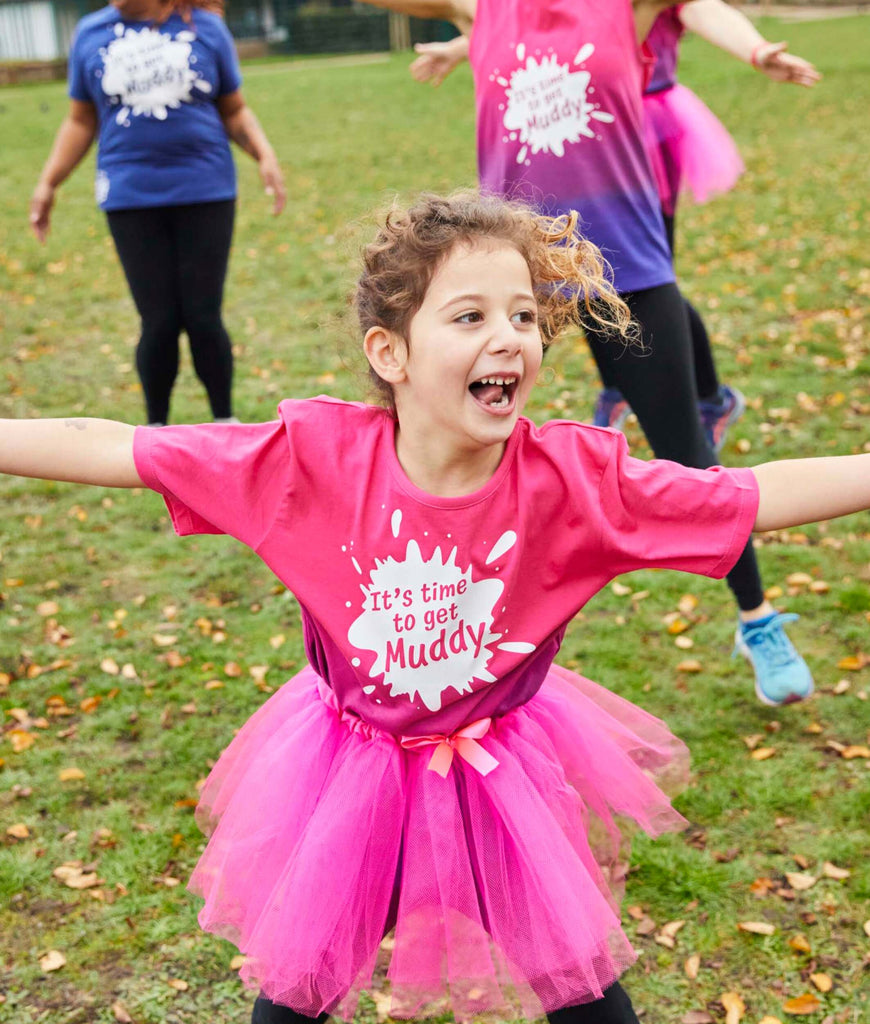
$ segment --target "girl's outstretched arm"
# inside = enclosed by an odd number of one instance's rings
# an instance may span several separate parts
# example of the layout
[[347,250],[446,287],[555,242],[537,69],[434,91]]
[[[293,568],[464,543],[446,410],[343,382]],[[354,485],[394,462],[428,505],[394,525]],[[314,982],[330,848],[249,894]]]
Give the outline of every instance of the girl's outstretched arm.
[[0,420],[0,473],[60,481],[116,487],[137,487],[144,486],[134,464],[133,451],[134,427],[115,421],[91,418],[71,418],[67,419]]
[[779,461],[763,464],[752,469],[758,482],[760,494],[759,507],[754,530],[761,531],[780,529],[838,517],[870,508],[870,454]]
[[679,14],[680,21],[689,30],[755,68],[775,81],[789,82],[807,87],[814,86],[821,76],[812,63],[787,53],[787,42],[768,42],[743,13],[722,0],[695,0],[681,7]]

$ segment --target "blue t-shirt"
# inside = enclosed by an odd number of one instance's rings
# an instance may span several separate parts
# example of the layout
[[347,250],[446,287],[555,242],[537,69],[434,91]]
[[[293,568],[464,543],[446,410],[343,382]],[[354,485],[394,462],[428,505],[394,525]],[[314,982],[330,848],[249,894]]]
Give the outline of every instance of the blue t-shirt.
[[189,23],[176,13],[160,24],[124,20],[112,5],[83,18],[77,27],[69,59],[69,94],[72,99],[94,103],[99,119],[99,142],[95,190],[97,201],[105,211],[173,205],[233,199],[236,194],[235,169],[229,144],[216,104],[218,97],[237,91],[242,81],[232,37],[220,17],[197,9]]

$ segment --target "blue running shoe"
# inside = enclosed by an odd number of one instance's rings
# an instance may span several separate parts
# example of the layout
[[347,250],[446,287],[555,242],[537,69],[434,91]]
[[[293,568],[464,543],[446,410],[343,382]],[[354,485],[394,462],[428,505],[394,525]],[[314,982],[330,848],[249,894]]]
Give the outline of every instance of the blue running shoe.
[[604,388],[599,392],[593,415],[593,425],[621,430],[628,416],[631,412],[631,408],[619,390],[615,388]]
[[741,417],[746,407],[745,398],[739,390],[725,385],[720,385],[717,399],[699,401],[698,406],[705,434],[714,452],[718,455],[724,446],[729,427]]
[[796,621],[800,617],[795,614],[776,613],[756,623],[738,623],[735,639],[735,646],[732,657],[740,653],[751,663],[755,674],[755,689],[759,700],[767,706],[779,706],[801,701],[809,697],[815,688],[810,670],[789,639],[783,627],[785,623]]

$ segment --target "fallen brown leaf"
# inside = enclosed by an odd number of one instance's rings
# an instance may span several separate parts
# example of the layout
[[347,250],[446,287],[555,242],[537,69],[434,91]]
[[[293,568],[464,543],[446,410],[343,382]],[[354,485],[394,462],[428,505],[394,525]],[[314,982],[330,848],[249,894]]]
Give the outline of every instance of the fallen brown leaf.
[[681,1020],[680,1024],[715,1024],[714,1019],[706,1010],[691,1010],[684,1014]]
[[64,782],[77,780],[81,780],[85,778],[85,773],[80,769],[76,767],[70,767],[59,770],[58,775],[59,781]]
[[190,988],[188,982],[182,979],[169,979],[167,983],[169,987],[170,987],[177,991],[182,992],[186,991]]
[[810,974],[810,980],[812,983],[820,992],[825,993],[829,992],[833,986],[833,982],[828,974],[821,972]]
[[804,891],[813,887],[819,879],[817,877],[805,872],[786,872],[785,876],[788,881],[790,886],[797,891]]
[[737,927],[739,930],[750,933],[768,936],[774,934],[776,930],[775,926],[767,922],[746,921],[744,922],[738,922]]
[[64,966],[67,961],[65,956],[62,952],[55,950],[50,950],[38,959],[40,967],[44,973],[48,973],[58,970]]
[[699,972],[701,960],[699,954],[693,954],[687,958],[684,964],[684,971],[687,977],[691,980],[695,980],[697,977]]
[[746,1008],[745,1004],[740,995],[735,992],[725,992],[718,998],[726,1010],[726,1024],[739,1024],[745,1014]]
[[800,996],[790,999],[783,1004],[783,1008],[786,1013],[796,1016],[813,1014],[821,1007],[821,1003],[813,993],[805,993]]
[[6,829],[6,835],[14,839],[26,839],[30,837],[30,832],[28,826],[23,823],[16,823]]
[[823,874],[827,877],[836,880],[843,880],[850,877],[851,871],[847,869],[838,867],[829,861],[825,861],[823,867]]
[[753,760],[762,761],[772,758],[776,753],[776,748],[771,748],[760,747],[751,751],[750,756]]
[[809,942],[805,936],[801,933],[798,933],[788,940],[788,946],[797,952],[809,954],[811,953],[811,947]]
[[114,1019],[119,1024],[134,1024],[133,1019],[129,1012],[121,1001],[117,1001],[112,1004],[111,1009]]

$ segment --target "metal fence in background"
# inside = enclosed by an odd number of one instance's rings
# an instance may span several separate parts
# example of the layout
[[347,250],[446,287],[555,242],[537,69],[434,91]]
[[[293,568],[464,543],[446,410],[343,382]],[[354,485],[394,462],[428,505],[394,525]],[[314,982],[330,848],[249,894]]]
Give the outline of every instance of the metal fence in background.
[[[292,55],[316,53],[339,53],[389,50],[397,41],[414,43],[455,36],[455,29],[446,23],[410,18],[406,32],[391,34],[391,17],[388,12],[348,0],[228,0],[225,13],[227,24],[235,39],[247,42],[260,41],[264,52]],[[32,61],[62,59],[67,56],[75,25],[80,18],[105,4],[99,0],[0,0],[0,61]]]

